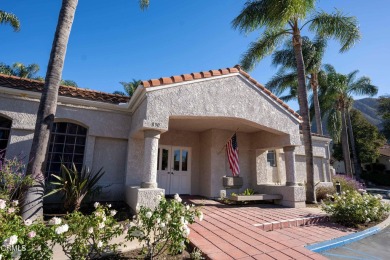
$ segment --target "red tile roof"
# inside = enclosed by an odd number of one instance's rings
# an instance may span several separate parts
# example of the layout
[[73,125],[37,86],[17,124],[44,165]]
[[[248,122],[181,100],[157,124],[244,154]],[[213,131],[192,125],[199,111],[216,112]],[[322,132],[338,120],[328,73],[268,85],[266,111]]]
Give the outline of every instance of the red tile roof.
[[[76,98],[101,102],[116,104],[129,102],[130,97],[120,95],[107,93],[91,90],[76,87],[66,86],[61,85],[59,89],[59,95],[63,96]],[[12,76],[0,74],[0,87],[3,87],[28,91],[38,92],[42,92],[45,83],[37,80],[28,79]]]
[[166,85],[188,81],[194,81],[200,79],[213,77],[235,73],[239,73],[247,79],[253,84],[259,88],[273,99],[276,101],[297,118],[302,120],[302,117],[285,103],[276,96],[269,90],[255,80],[238,65],[234,66],[236,67],[230,68],[222,69],[206,71],[197,73],[185,74],[174,76],[156,79],[147,80],[142,82],[142,84],[145,88],[161,86]]

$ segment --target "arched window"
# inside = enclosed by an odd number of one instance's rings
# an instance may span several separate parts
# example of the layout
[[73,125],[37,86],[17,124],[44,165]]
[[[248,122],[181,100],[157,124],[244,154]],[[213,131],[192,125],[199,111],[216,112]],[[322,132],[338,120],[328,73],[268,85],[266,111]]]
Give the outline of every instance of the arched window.
[[0,116],[0,162],[2,161],[5,155],[6,150],[8,143],[9,136],[12,123],[12,121],[6,118]]
[[61,162],[62,163],[69,167],[74,163],[77,169],[81,170],[83,163],[86,139],[87,129],[84,127],[73,123],[63,122],[58,122],[53,124],[50,140],[47,160],[46,169],[46,173],[48,177],[51,173],[58,174],[60,173]]

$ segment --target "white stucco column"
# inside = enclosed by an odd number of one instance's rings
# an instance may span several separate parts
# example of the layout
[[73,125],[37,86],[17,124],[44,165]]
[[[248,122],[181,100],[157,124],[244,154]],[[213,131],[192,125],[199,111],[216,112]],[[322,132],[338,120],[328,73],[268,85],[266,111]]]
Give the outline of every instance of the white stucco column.
[[157,188],[157,165],[158,147],[160,135],[160,132],[155,130],[145,130],[144,133],[144,170],[142,178],[141,188]]
[[294,153],[295,147],[293,146],[287,146],[283,148],[283,149],[285,157],[286,178],[286,186],[297,186],[296,170],[295,161],[295,151]]

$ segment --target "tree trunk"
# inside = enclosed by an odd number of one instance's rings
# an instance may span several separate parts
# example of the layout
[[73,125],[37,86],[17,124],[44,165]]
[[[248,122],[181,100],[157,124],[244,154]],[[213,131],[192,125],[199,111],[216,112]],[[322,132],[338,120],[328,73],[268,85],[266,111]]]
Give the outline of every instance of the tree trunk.
[[310,82],[313,92],[313,103],[314,107],[316,124],[317,128],[317,133],[321,135],[323,135],[323,131],[322,124],[320,108],[318,96],[318,74],[316,73],[312,73]]
[[348,176],[353,177],[352,174],[351,162],[350,155],[349,147],[348,136],[346,121],[346,115],[345,108],[344,105],[341,109],[342,121],[342,132],[341,134],[342,148],[344,160],[345,169],[347,177]]
[[350,116],[349,109],[346,109],[346,114],[347,126],[350,139],[351,148],[352,152],[354,169],[356,179],[359,180],[362,172],[361,166],[359,162],[356,147],[355,142],[352,125]]
[[305,148],[306,168],[306,201],[314,203],[316,202],[315,196],[314,173],[313,153],[309,111],[307,93],[305,78],[305,70],[302,52],[302,42],[299,30],[295,30],[293,38],[293,43],[296,61],[297,63],[298,87],[298,97],[300,113],[303,119],[302,125],[303,139]]
[[78,1],[79,0],[63,0],[62,3],[49,61],[45,81],[44,89],[43,89],[37,114],[34,136],[29,158],[29,162],[27,168],[27,174],[30,174],[34,180],[34,184],[27,189],[23,202],[22,211],[22,215],[24,219],[31,218],[31,219],[42,218],[43,214],[43,209],[42,209],[45,180],[44,174],[46,153],[50,134],[50,130],[54,120],[57,106],[58,91],[63,69],[64,61],[70,33]]

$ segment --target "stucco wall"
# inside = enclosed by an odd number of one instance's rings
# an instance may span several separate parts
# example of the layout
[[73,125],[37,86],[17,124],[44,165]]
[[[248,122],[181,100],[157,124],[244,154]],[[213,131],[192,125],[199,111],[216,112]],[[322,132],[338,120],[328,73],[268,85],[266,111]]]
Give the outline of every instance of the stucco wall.
[[[223,182],[222,180],[223,176],[232,176],[226,154],[225,146],[230,137],[235,133],[230,131],[216,129],[212,129],[212,146],[211,151],[212,155],[211,166],[211,182],[207,185],[210,185],[210,197],[220,197],[220,191],[225,189],[223,186]],[[251,139],[250,134],[244,133],[237,133],[237,141],[239,152],[239,157],[240,175],[243,179],[243,187],[239,190],[227,190],[227,195],[231,192],[241,192],[247,188],[251,186],[251,172],[252,168],[250,163],[251,163],[250,155],[256,151],[250,149]]]
[[263,92],[237,75],[192,83],[155,90],[151,89],[147,94],[147,108],[146,120],[150,122],[159,122],[164,125],[168,125],[169,117],[173,115],[179,117],[191,117],[195,116],[208,117],[219,117],[240,118],[246,120],[252,124],[264,129],[280,133],[286,133],[294,136],[291,142],[299,140],[299,135],[297,131],[299,122],[293,116]]
[[[127,151],[127,139],[129,134],[131,121],[131,114],[122,112],[107,110],[95,107],[79,106],[59,103],[57,109],[55,121],[58,122],[62,121],[80,124],[88,129],[84,158],[84,164],[91,168],[97,169],[100,166],[104,166],[106,173],[105,177],[101,180],[102,184],[113,183],[111,187],[112,191],[109,195],[104,195],[102,199],[112,200],[115,199],[123,199],[123,189]],[[0,115],[4,115],[12,119],[12,124],[10,137],[6,157],[10,158],[17,156],[24,158],[24,163],[28,162],[29,151],[31,147],[37,111],[39,103],[38,99],[18,97],[4,94],[0,94]]]
[[104,138],[98,137],[95,141],[95,146],[93,160],[93,169],[96,171],[102,167],[106,174],[100,179],[99,184],[100,186],[105,187],[102,192],[99,196],[99,200],[105,200],[109,201],[118,200],[123,200],[125,195],[124,193],[125,175],[125,171],[127,155],[127,140],[120,139]]

